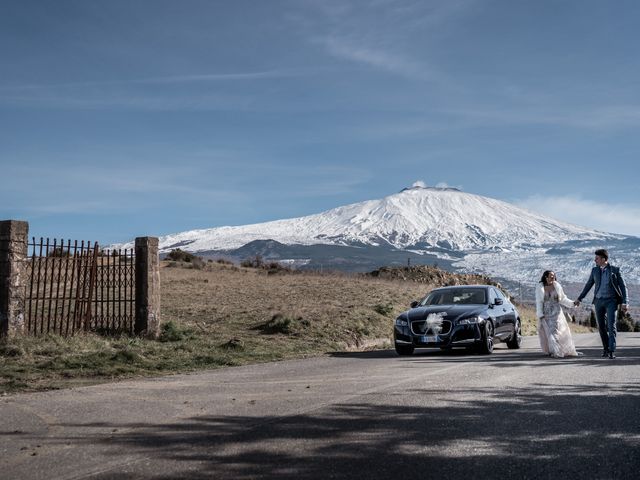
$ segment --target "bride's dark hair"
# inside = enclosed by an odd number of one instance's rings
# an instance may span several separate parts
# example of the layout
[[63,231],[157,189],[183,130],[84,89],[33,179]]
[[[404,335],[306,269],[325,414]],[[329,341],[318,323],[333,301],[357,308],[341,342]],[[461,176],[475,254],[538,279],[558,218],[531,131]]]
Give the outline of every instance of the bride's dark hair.
[[554,272],[550,270],[546,270],[542,275],[541,280],[540,278],[540,283],[546,284],[546,280],[549,275],[550,274]]

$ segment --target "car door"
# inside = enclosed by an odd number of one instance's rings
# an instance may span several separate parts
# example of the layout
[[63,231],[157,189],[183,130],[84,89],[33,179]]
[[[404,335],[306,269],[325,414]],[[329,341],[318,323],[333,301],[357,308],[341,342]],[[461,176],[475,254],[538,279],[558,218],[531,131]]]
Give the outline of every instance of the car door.
[[494,327],[496,336],[502,338],[506,336],[508,331],[508,326],[505,326],[505,318],[508,313],[504,304],[505,298],[498,290],[493,287],[489,288],[489,297],[491,309],[490,308],[490,313],[493,318],[495,323]]
[[494,302],[494,309],[497,317],[500,316],[500,325],[499,329],[496,329],[498,334],[502,337],[506,337],[511,336],[512,332],[514,331],[516,319],[515,310],[513,306],[503,292],[496,288],[492,288],[494,291],[495,298],[501,301],[501,305]]

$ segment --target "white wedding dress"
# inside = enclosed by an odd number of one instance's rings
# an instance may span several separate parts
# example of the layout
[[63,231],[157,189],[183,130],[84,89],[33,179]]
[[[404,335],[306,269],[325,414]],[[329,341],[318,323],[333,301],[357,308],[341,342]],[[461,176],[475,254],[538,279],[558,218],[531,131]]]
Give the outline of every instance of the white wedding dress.
[[[569,356],[579,356],[574,345],[569,327],[562,309],[558,289],[549,292],[544,291],[542,306],[543,317],[539,319],[538,331],[541,349],[544,353],[556,358],[561,358]],[[560,293],[564,298],[561,300],[566,300],[566,296]],[[563,304],[571,302],[568,299]]]

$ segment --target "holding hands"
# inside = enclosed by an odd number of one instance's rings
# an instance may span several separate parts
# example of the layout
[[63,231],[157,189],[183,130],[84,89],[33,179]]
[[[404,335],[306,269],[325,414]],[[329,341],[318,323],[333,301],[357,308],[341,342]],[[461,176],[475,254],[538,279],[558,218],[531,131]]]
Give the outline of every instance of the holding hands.
[[[622,312],[626,313],[628,310],[628,305],[626,304],[621,304],[620,307],[622,311]],[[578,300],[575,300],[573,303],[576,307],[580,305],[582,303]]]

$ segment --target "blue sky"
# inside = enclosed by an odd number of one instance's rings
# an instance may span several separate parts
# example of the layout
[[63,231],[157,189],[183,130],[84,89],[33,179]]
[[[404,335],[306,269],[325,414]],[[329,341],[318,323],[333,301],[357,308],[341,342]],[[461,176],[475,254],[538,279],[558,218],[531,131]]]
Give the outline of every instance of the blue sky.
[[31,235],[116,242],[142,235],[160,235],[198,228],[246,224],[307,215],[350,203],[383,197],[421,180],[430,185],[443,184],[513,203],[567,221],[611,232],[640,235],[639,178],[640,128],[640,3],[634,1],[548,0],[397,0],[232,0],[108,0],[1,0],[0,11],[0,219],[28,219]]

